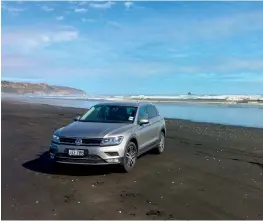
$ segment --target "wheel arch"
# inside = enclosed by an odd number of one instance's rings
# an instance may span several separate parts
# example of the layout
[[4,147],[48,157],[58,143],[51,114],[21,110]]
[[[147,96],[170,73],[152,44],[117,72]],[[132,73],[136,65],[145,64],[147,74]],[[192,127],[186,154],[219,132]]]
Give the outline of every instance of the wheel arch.
[[133,137],[130,137],[129,142],[133,142],[136,146],[137,150],[139,149],[138,144],[138,142],[135,136],[131,136]]
[[163,127],[161,130],[161,132],[163,132],[166,137],[166,129]]

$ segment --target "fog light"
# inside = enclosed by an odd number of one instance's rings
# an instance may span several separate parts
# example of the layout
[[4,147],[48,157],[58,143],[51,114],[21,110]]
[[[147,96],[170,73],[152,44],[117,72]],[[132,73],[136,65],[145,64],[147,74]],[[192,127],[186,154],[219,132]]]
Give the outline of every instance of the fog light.
[[105,152],[107,155],[115,157],[114,156],[116,157],[119,156],[118,152]]
[[52,153],[50,153],[50,158],[53,159],[55,158],[55,155]]
[[113,158],[105,160],[109,163],[119,163],[119,161],[120,163],[119,158]]

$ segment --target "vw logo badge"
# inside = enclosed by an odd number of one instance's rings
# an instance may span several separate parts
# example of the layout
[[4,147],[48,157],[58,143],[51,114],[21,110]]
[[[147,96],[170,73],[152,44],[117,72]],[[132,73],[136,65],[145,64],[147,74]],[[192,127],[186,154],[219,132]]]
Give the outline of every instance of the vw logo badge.
[[77,145],[81,145],[82,143],[82,139],[78,138],[75,140],[75,144]]

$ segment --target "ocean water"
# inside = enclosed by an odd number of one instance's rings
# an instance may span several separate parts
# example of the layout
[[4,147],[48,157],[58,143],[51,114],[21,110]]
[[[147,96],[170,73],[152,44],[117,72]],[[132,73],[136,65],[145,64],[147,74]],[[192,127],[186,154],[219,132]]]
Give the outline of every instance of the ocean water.
[[[185,119],[197,122],[203,122],[218,123],[222,124],[252,127],[263,128],[263,105],[234,104],[214,104],[192,103],[155,103],[155,104],[159,110],[160,114],[167,118]],[[81,108],[89,108],[97,103],[104,101],[99,100],[92,100],[56,98],[27,97],[19,96],[6,96],[2,94],[2,99],[12,99],[21,100],[32,103],[39,103],[52,105],[59,106]]]

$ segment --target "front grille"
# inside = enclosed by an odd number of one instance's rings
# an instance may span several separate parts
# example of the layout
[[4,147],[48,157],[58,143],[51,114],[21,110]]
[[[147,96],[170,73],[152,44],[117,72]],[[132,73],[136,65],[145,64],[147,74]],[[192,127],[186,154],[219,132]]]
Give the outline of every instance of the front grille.
[[71,138],[60,137],[59,139],[61,143],[75,143],[75,140],[77,139]]
[[73,163],[77,163],[92,164],[106,163],[106,161],[105,161],[99,157],[97,159],[85,158],[70,158],[58,157],[56,154],[55,159],[57,161],[64,162]]
[[84,139],[82,140],[83,144],[88,145],[100,145],[100,144],[102,141],[103,140],[99,138],[97,139]]
[[[82,139],[82,144],[77,146],[99,146],[102,140],[102,138],[90,138],[88,139]],[[64,144],[75,145],[76,138],[60,137],[60,143]]]

